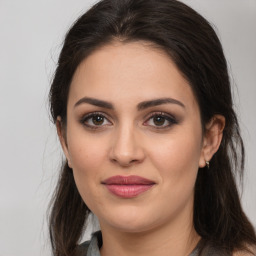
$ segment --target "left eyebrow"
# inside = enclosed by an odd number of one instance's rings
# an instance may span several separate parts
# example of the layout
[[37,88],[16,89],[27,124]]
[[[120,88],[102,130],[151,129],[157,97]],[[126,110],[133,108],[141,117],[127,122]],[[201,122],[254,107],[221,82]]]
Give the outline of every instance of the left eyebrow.
[[112,104],[109,102],[108,102],[101,100],[93,98],[87,97],[83,97],[85,98],[81,98],[78,102],[75,102],[77,103],[73,106],[76,107],[84,103],[86,103],[100,107],[108,109],[112,109],[114,108]]
[[138,111],[140,111],[150,107],[152,107],[164,104],[176,104],[184,108],[185,108],[185,105],[181,102],[175,99],[171,98],[159,98],[161,99],[157,99],[146,101],[144,101],[138,104],[137,107]]

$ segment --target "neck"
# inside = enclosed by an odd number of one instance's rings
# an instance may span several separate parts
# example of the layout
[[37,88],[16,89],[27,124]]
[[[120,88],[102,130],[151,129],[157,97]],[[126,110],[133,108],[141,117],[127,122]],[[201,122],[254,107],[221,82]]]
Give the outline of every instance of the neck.
[[132,256],[136,255],[145,256],[166,256],[171,254],[177,256],[188,256],[193,250],[196,246],[200,239],[193,226],[193,222],[191,218],[184,222],[178,224],[172,223],[166,223],[163,225],[156,228],[150,229],[149,231],[137,232],[126,232],[118,230],[114,228],[108,227],[101,223],[101,227],[103,239],[103,245],[101,249],[101,256],[117,256],[121,255],[126,256]]

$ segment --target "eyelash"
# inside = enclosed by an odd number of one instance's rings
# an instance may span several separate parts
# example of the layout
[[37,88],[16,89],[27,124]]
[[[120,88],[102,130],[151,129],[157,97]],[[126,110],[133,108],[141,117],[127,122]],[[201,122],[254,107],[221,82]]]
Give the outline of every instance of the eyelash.
[[147,121],[142,124],[144,124],[153,118],[158,117],[160,117],[166,119],[164,120],[169,122],[169,124],[164,126],[159,126],[159,127],[155,125],[156,126],[151,126],[154,127],[156,129],[164,129],[168,128],[173,125],[178,123],[176,119],[176,118],[171,115],[167,114],[163,112],[154,112],[152,113],[147,117]]
[[101,117],[104,119],[102,120],[107,120],[111,123],[106,116],[106,114],[101,112],[92,112],[94,113],[90,113],[82,117],[82,119],[80,121],[82,124],[88,128],[92,129],[93,130],[99,129],[103,126],[102,125],[96,126],[98,125],[90,125],[87,123],[85,123],[89,121],[88,120],[94,117]]
[[[147,118],[143,125],[148,122],[153,118],[158,117],[164,118],[165,119],[164,122],[169,122],[169,124],[164,126],[160,126],[158,127],[157,125],[153,126],[152,127],[156,129],[166,129],[173,125],[178,123],[175,117],[172,116],[168,114],[161,112],[152,112]],[[94,113],[90,113],[82,117],[82,118],[80,121],[80,123],[88,128],[93,130],[100,129],[104,126],[106,126],[106,124],[100,125],[92,125],[88,124],[88,120],[89,120],[94,117],[99,117],[103,118],[103,123],[106,119],[109,123],[111,123],[105,113],[99,112],[92,112]],[[150,125],[145,125],[148,126],[152,126]],[[107,126],[109,125],[108,123]]]

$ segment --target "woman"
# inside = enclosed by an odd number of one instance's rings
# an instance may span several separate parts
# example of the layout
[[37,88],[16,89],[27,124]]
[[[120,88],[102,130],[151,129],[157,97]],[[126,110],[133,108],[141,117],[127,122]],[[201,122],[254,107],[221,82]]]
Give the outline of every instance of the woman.
[[[169,0],[102,0],[78,19],[66,36],[50,91],[51,114],[56,125],[61,144],[66,158],[52,203],[50,222],[51,241],[54,255],[148,255],[254,255],[256,242],[255,231],[242,210],[235,181],[235,174],[243,176],[244,150],[235,111],[234,113],[226,62],[221,45],[213,29],[203,17],[179,1]],[[87,218],[91,212],[98,216],[101,231],[93,235],[92,240],[78,246],[78,242],[84,230]]]

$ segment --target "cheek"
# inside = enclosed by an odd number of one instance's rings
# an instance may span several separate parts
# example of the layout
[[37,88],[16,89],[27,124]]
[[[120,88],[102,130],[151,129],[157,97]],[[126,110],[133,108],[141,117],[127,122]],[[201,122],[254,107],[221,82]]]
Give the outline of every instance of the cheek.
[[185,136],[180,137],[176,136],[175,139],[171,139],[162,144],[160,143],[161,146],[155,147],[154,152],[151,152],[151,159],[156,170],[157,168],[161,180],[160,193],[161,197],[157,200],[164,205],[163,214],[165,216],[173,216],[177,214],[187,207],[193,207],[194,190],[198,169],[198,161],[200,154],[200,145],[196,139],[189,139]]
[[198,169],[199,160],[201,152],[201,135],[198,131],[194,133],[190,131],[191,132],[183,132],[173,135],[168,139],[164,139],[158,143],[154,143],[154,146],[149,153],[153,164],[158,171],[164,183],[168,184],[168,186],[183,187],[187,185],[190,186],[194,186],[195,181]]
[[[72,168],[78,171],[83,173],[85,175],[91,173],[95,173],[97,170],[97,166],[99,166],[106,155],[107,148],[107,143],[104,138],[104,136],[95,136],[95,134],[91,134],[85,131],[83,127],[73,125],[70,127],[68,139],[68,149],[71,162]],[[90,172],[86,170],[91,170]]]
[[77,135],[70,137],[68,146],[69,148],[69,153],[75,181],[78,189],[82,197],[85,202],[90,208],[91,204],[90,202],[90,198],[94,198],[94,202],[97,202],[98,192],[98,187],[100,183],[100,171],[104,166],[103,162],[106,157],[106,153],[107,151],[106,147],[107,143],[103,143],[102,139],[96,139],[91,136],[80,136],[76,133],[73,132],[72,135],[77,134]]

